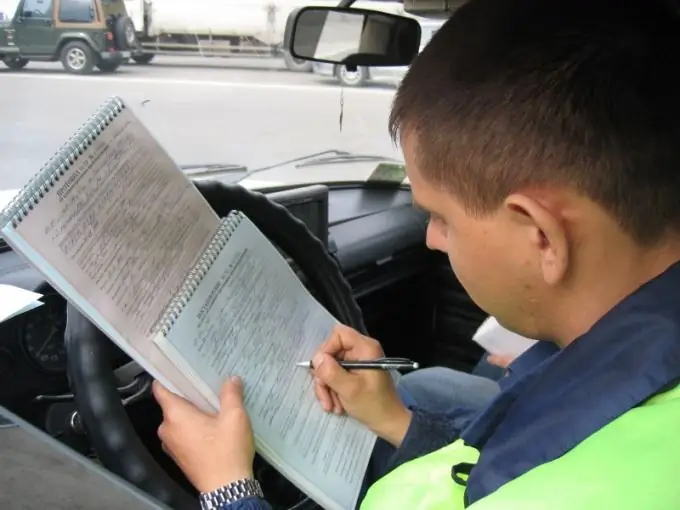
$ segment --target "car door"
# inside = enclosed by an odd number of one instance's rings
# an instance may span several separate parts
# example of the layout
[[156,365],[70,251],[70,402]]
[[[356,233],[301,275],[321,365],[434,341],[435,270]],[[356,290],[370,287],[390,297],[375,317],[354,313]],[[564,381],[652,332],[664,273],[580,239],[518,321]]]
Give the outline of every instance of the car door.
[[45,56],[50,55],[54,52],[57,42],[58,34],[54,27],[53,18],[53,0],[24,0],[21,5],[14,22],[16,32],[15,37],[21,53],[26,56],[35,55]]

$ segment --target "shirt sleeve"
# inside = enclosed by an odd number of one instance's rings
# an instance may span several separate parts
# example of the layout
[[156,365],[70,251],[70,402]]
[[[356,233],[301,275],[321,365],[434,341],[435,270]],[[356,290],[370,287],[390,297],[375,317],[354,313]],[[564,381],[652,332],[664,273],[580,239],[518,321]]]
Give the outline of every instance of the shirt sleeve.
[[[436,414],[427,412],[412,405],[409,409],[413,412],[411,424],[399,448],[390,447],[391,453],[382,467],[381,471],[383,476],[397,467],[416,458],[424,456],[452,443],[459,438],[461,433],[476,415],[477,411],[465,409],[456,409],[448,413]],[[382,445],[383,451],[386,446]]]
[[257,497],[253,496],[251,497],[245,498],[230,504],[224,504],[215,510],[272,510],[271,505],[266,501]]

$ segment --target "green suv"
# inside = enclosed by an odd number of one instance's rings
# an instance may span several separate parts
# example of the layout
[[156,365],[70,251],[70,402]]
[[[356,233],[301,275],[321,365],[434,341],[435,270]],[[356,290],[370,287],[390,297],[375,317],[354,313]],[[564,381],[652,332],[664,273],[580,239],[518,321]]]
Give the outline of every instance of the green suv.
[[142,50],[136,37],[134,26],[126,11],[124,0],[19,0],[15,11],[10,13],[0,12],[0,60],[11,69],[22,69],[30,61],[60,61],[67,71],[77,74],[89,74],[96,68],[103,72],[113,72],[126,60]]

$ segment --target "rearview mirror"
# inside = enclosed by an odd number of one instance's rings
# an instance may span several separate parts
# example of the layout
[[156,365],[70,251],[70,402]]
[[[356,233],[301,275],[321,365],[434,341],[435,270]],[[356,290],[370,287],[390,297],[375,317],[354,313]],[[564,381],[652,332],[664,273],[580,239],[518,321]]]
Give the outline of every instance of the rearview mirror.
[[304,7],[290,18],[288,48],[292,56],[298,59],[336,64],[344,64],[350,67],[363,66],[408,66],[419,52],[421,29],[419,22],[415,19],[388,13],[362,9],[323,7]]

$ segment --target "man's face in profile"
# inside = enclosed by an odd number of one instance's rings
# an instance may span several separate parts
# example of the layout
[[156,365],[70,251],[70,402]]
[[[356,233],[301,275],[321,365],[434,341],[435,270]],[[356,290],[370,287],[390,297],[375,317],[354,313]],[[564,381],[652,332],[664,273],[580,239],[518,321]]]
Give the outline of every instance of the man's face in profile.
[[518,332],[527,332],[531,329],[533,304],[538,298],[536,291],[541,279],[533,263],[532,243],[519,218],[503,208],[485,217],[476,218],[467,213],[458,199],[450,192],[430,182],[417,165],[417,143],[413,137],[404,136],[402,145],[415,205],[425,210],[430,216],[427,229],[426,244],[431,249],[446,253],[454,273],[475,303],[506,327]]

